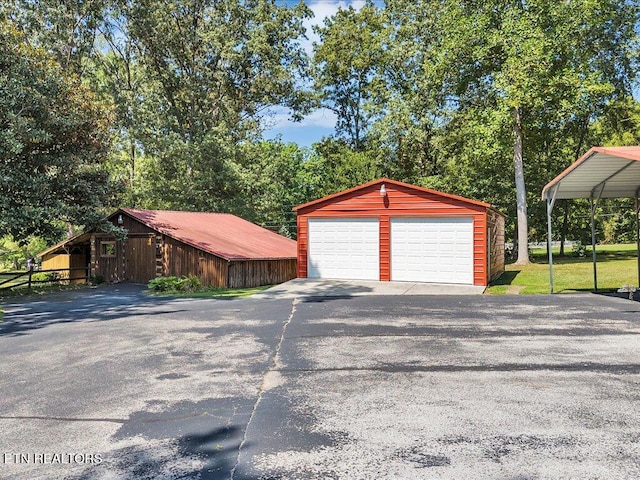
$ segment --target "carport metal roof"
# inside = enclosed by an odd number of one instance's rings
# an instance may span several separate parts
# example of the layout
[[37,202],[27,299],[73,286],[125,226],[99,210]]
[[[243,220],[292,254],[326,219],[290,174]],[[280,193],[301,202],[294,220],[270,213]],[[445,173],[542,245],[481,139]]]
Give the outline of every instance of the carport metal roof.
[[561,199],[588,198],[633,198],[637,196],[640,185],[640,145],[631,147],[594,147],[545,186],[542,193],[544,199],[552,198]]
[[640,192],[640,146],[629,146],[627,147],[593,147],[580,158],[546,185],[542,191],[542,197],[547,203],[548,243],[550,274],[550,287],[553,294],[553,259],[551,251],[551,214],[556,199],[563,199],[586,198],[590,199],[591,211],[592,245],[594,276],[594,288],[597,292],[595,212],[598,201],[602,198],[633,198],[635,202],[636,238],[638,253],[638,281],[640,285],[640,232],[638,224],[638,196]]

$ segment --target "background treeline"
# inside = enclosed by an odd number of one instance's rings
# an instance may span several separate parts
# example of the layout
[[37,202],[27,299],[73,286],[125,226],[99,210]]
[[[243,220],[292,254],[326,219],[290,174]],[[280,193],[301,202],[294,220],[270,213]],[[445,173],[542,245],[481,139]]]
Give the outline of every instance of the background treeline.
[[[638,4],[627,0],[487,0],[483,1],[397,0],[369,3],[359,10],[341,9],[316,30],[320,40],[307,52],[303,22],[313,14],[306,4],[263,0],[6,0],[0,7],[0,236],[0,250],[16,252],[11,242],[41,246],[34,236],[54,242],[80,228],[97,225],[104,214],[117,206],[232,212],[295,237],[295,218],[291,206],[383,176],[490,202],[508,215],[507,237],[538,241],[546,237],[546,213],[540,194],[543,185],[593,145],[640,145],[640,105],[633,99],[638,63]],[[335,133],[309,148],[263,138],[273,110],[284,106],[295,120],[322,106],[337,115]],[[604,202],[598,221],[599,238],[611,242],[633,239],[632,205],[629,201]],[[582,202],[558,201],[553,215],[558,237],[589,242],[588,210]]]

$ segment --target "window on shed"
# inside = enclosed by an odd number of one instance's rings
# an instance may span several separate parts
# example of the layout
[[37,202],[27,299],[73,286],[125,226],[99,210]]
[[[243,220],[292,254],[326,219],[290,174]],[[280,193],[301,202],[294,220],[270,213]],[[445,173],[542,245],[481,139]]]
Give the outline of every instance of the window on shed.
[[115,257],[116,255],[116,242],[114,241],[104,241],[100,243],[100,256],[103,257]]

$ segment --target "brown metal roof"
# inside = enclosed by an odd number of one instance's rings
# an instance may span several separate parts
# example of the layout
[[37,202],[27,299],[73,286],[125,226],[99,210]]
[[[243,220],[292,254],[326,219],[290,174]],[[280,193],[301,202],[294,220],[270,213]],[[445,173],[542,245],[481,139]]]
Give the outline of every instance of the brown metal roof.
[[557,176],[544,187],[542,193],[543,199],[602,198],[632,198],[636,196],[640,188],[640,146],[629,146],[625,147],[593,147],[580,158]]
[[131,209],[126,208],[120,210],[109,217],[114,218],[119,212],[123,212],[151,228],[175,239],[207,252],[228,260],[247,260],[290,259],[296,257],[296,242],[290,239],[231,214],[223,213],[191,212]]

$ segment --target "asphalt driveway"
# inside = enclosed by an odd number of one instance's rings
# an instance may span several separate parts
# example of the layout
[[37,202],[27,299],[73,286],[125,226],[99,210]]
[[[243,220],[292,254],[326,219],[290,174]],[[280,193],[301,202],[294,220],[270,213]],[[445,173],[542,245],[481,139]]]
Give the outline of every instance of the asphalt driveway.
[[117,286],[34,298],[5,306],[5,319],[0,328],[0,478],[59,479],[453,479],[627,479],[640,478],[640,304],[622,299],[593,295],[482,297],[395,296],[327,297],[288,299],[198,300],[148,298],[136,286]]

